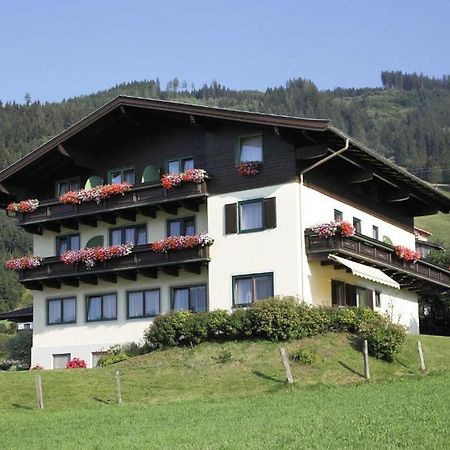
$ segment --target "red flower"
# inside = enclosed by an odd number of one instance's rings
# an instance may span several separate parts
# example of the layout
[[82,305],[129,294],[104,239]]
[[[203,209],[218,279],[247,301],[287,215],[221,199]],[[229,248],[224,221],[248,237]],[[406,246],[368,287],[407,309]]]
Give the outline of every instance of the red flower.
[[238,171],[240,175],[246,176],[250,176],[258,174],[260,171],[260,162],[256,161],[249,161],[247,162],[242,162],[238,167]]
[[66,363],[66,368],[69,369],[86,368],[87,366],[85,361],[79,358],[73,358]]
[[394,246],[395,254],[396,254],[398,258],[408,261],[414,262],[420,259],[422,257],[421,256],[420,252],[413,250],[403,246]]

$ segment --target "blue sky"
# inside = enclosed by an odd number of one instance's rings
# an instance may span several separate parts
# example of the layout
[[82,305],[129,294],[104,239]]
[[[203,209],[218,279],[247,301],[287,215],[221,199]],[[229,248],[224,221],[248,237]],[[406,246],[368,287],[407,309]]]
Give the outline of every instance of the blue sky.
[[115,0],[72,0],[4,1],[0,7],[0,99],[21,101],[28,91],[34,99],[55,101],[104,89],[121,82],[159,78],[163,86],[175,76],[197,86],[215,79],[231,88],[264,90],[267,86],[283,85],[287,79],[299,76],[313,80],[319,88],[378,86],[380,82],[380,71],[384,69],[422,72],[431,76],[450,74],[450,25],[450,2],[446,0],[437,1],[399,0],[327,0],[319,1],[291,0],[163,1]]

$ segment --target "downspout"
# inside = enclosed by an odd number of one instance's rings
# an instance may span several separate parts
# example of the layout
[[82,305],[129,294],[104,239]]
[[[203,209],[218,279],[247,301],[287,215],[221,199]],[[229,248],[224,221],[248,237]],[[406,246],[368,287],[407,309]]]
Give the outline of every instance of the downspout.
[[301,282],[301,300],[304,301],[304,291],[305,271],[304,258],[306,258],[306,250],[304,233],[303,224],[303,196],[304,178],[304,174],[314,169],[335,157],[338,156],[344,152],[349,148],[349,138],[346,137],[345,146],[328,156],[308,167],[300,172],[300,220],[300,250],[301,256],[300,260]]

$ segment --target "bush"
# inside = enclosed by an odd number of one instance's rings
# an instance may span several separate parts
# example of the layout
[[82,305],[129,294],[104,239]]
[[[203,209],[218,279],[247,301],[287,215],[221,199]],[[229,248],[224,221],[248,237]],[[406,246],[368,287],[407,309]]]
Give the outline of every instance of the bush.
[[250,315],[246,309],[238,308],[240,309],[233,310],[231,314],[227,314],[224,332],[224,337],[236,339],[241,339],[252,336],[253,332],[253,327]]
[[21,361],[25,365],[29,367],[31,363],[32,332],[32,329],[26,329],[18,332],[3,343],[3,347],[6,353],[7,353],[8,359]]
[[182,337],[184,337],[185,322],[192,316],[192,313],[188,311],[180,311],[178,312],[173,312],[156,317],[153,323],[147,330],[144,335],[147,346],[150,349],[175,346],[179,344]]
[[131,344],[126,344],[122,346],[120,345],[114,345],[107,351],[105,355],[101,356],[98,361],[97,366],[104,367],[129,359],[130,356],[125,352],[125,348]]
[[22,361],[20,360],[13,360],[10,359],[6,360],[0,360],[0,371],[11,371],[26,370],[28,369],[28,365]]
[[300,348],[290,353],[290,359],[297,362],[307,365],[311,365],[315,360],[315,355],[311,352],[305,349]]
[[379,315],[372,317],[362,321],[359,331],[360,338],[368,340],[368,348],[369,354],[377,358],[386,360],[387,361],[393,361],[394,358],[398,353],[406,337],[406,331],[403,326],[391,323],[388,318]]

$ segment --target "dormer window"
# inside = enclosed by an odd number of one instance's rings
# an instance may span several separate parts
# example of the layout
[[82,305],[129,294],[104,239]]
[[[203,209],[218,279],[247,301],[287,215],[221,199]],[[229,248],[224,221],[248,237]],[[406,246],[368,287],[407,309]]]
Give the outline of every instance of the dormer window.
[[108,175],[108,180],[110,184],[117,184],[124,183],[135,184],[135,173],[134,168],[130,167],[125,167],[127,168],[122,168],[111,170]]
[[262,139],[262,135],[255,135],[253,136],[240,137],[238,140],[238,163],[249,162],[263,162]]
[[168,173],[173,174],[181,173],[191,169],[194,169],[194,159],[192,158],[186,158],[182,159],[177,159],[168,161],[167,165],[167,169]]
[[56,196],[59,197],[65,194],[70,191],[76,191],[80,190],[80,180],[77,178],[70,178],[72,179],[67,179],[61,180],[56,183]]

